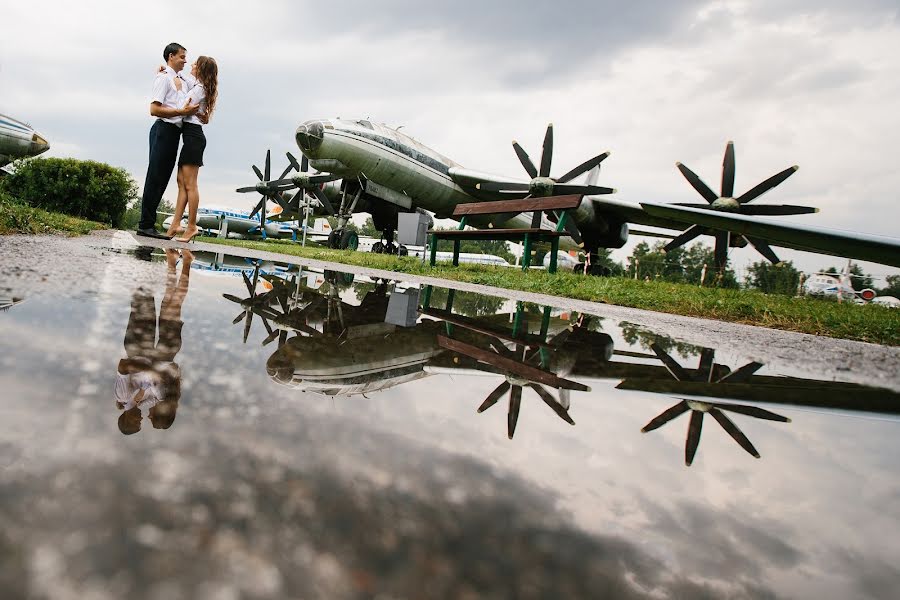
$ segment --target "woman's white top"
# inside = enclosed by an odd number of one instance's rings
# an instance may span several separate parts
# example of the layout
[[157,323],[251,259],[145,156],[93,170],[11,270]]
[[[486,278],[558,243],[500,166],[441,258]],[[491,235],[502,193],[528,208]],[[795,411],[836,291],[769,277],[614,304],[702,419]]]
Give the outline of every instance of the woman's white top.
[[199,112],[193,115],[184,117],[184,122],[200,125],[203,125],[197,115],[201,113],[206,113],[207,108],[206,91],[203,85],[188,71],[182,71],[178,76],[183,80],[181,93],[182,97],[181,106],[189,100],[191,104],[200,104]]

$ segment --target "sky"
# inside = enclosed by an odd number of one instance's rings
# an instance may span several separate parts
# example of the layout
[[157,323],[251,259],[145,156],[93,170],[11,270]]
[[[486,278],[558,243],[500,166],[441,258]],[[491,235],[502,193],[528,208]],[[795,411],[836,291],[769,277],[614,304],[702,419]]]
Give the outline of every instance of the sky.
[[[96,0],[32,4],[0,0],[5,25],[0,44],[0,112],[29,122],[52,143],[48,155],[99,160],[126,169],[142,187],[146,169],[149,95],[164,45],[174,40],[187,48],[189,61],[202,54],[215,57],[220,69],[219,103],[213,121],[205,128],[208,144],[200,180],[201,202],[247,208],[257,200],[233,191],[257,181],[249,166],[263,163],[267,148],[273,151],[273,171],[286,167],[285,151],[299,152],[292,135],[300,122],[321,117],[366,118],[396,127],[465,167],[519,177],[525,174],[510,145],[516,138],[537,161],[546,125],[555,124],[553,176],[605,150],[613,153],[604,163],[599,184],[618,189],[618,198],[631,201],[700,202],[700,197],[674,167],[680,160],[717,190],[726,141],[734,140],[737,160],[736,195],[795,163],[801,170],[755,203],[813,205],[822,212],[782,219],[847,230],[900,237],[900,174],[893,151],[900,131],[900,7],[888,0],[613,2],[609,1],[412,3],[396,0],[361,2],[169,2],[138,4]],[[840,259],[780,249],[778,255],[808,272],[843,263]],[[751,248],[732,250],[732,264],[739,270],[762,258]],[[900,270],[862,262],[863,269],[877,278]],[[622,261],[640,237],[613,255]],[[165,197],[174,201],[174,177]]]

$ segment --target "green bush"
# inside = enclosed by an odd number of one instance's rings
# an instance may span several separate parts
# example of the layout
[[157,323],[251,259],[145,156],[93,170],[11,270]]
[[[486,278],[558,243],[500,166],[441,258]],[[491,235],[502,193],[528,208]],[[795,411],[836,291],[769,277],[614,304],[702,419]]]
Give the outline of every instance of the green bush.
[[103,163],[73,159],[48,158],[28,160],[17,164],[14,173],[0,179],[0,188],[21,201],[33,207],[108,224],[116,227],[120,226],[127,204],[137,198],[138,191],[136,183],[126,171]]

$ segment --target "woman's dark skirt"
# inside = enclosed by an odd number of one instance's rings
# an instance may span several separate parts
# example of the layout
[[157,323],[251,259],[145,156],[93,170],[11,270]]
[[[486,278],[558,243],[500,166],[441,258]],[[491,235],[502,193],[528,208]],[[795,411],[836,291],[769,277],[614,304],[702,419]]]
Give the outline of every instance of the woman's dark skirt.
[[187,165],[192,165],[203,166],[203,155],[206,145],[206,139],[201,125],[190,123],[183,123],[182,132],[182,146],[178,162],[178,166]]

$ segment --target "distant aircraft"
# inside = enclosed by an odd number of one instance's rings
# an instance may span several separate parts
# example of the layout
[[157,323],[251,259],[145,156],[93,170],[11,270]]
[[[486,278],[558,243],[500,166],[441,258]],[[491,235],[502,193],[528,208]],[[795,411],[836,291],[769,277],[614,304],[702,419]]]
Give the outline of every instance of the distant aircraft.
[[28,124],[0,113],[0,171],[6,165],[17,159],[35,156],[47,151],[50,147],[46,139],[38,133]]
[[840,301],[845,300],[863,303],[873,301],[876,297],[876,292],[869,288],[857,291],[854,287],[851,279],[856,276],[851,274],[852,261],[848,261],[841,273],[834,273],[820,272],[812,274],[803,284],[804,292],[809,295],[828,296],[835,297]]
[[[252,214],[264,211],[266,198],[279,203],[285,211],[298,216],[308,193],[316,197],[323,213],[338,216],[338,226],[329,242],[335,247],[354,247],[356,239],[343,228],[354,212],[369,212],[377,229],[384,232],[386,251],[395,251],[393,239],[398,213],[424,209],[441,218],[451,218],[453,209],[460,203],[569,194],[585,195],[581,204],[566,221],[567,236],[559,242],[562,250],[584,247],[590,262],[596,264],[598,248],[621,248],[628,240],[629,222],[684,231],[667,246],[671,249],[700,235],[715,235],[717,267],[724,268],[729,247],[751,244],[772,262],[780,262],[769,244],[900,266],[900,239],[777,223],[757,217],[811,213],[817,209],[805,206],[748,204],[789,178],[798,168],[790,167],[734,198],[735,161],[733,143],[727,144],[720,196],[684,165],[676,164],[688,181],[706,199],[706,204],[673,204],[639,203],[617,200],[608,195],[616,190],[596,185],[600,165],[610,154],[604,151],[559,177],[550,177],[553,148],[553,126],[547,127],[539,168],[516,141],[512,146],[530,179],[516,179],[467,169],[397,130],[365,120],[339,119],[307,120],[296,129],[295,139],[304,156],[301,164],[289,155],[290,164],[280,178],[270,179],[270,154],[266,155],[265,172],[253,167],[259,181],[252,187],[239,188],[238,192],[255,192],[263,195]],[[471,220],[472,226],[500,228],[555,227],[555,221],[545,215],[534,219],[529,212],[512,215],[489,215]],[[283,195],[290,189],[301,190],[290,199]],[[321,172],[307,173],[309,165]],[[584,184],[572,182],[585,175]],[[341,200],[332,202],[339,189]],[[299,172],[286,179],[292,168]]]
[[[242,238],[252,236],[296,239],[297,235],[302,232],[302,226],[294,221],[285,221],[275,219],[282,211],[281,206],[274,204],[267,213],[272,219],[267,219],[261,229],[259,219],[251,217],[250,211],[218,206],[199,207],[197,217],[197,223],[200,228],[211,233],[220,233],[225,237]],[[327,219],[321,218],[315,220],[315,227],[307,229],[307,234],[315,239],[327,238],[331,231],[331,227]],[[171,214],[164,222],[164,227],[169,227],[173,218]],[[181,225],[185,226],[187,217],[183,217]]]

